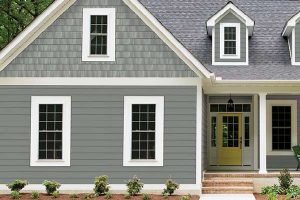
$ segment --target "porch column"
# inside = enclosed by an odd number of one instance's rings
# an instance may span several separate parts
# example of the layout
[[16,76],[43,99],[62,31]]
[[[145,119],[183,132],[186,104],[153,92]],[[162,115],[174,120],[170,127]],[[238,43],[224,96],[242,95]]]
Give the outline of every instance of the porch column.
[[259,172],[260,174],[264,174],[267,173],[266,162],[266,151],[267,147],[266,134],[266,128],[267,124],[266,119],[266,112],[267,108],[266,101],[266,97],[267,93],[260,93],[259,96],[259,133],[260,145],[259,143],[260,161]]

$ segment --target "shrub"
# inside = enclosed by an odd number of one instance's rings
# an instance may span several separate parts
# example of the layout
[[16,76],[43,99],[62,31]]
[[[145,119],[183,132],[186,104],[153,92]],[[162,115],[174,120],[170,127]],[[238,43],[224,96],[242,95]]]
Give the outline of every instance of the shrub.
[[15,191],[19,192],[20,191],[27,185],[28,185],[28,184],[27,180],[20,180],[18,179],[8,184],[7,185],[8,188],[12,190],[10,191]]
[[130,199],[131,197],[132,196],[128,193],[125,193],[124,196],[125,199]]
[[68,196],[72,199],[78,198],[78,195],[74,193],[73,193]]
[[105,175],[103,176],[96,177],[94,182],[95,186],[94,190],[97,196],[98,195],[102,195],[109,191],[109,185],[108,181],[109,177]]
[[289,189],[293,182],[293,179],[290,174],[288,170],[287,169],[283,169],[280,173],[280,176],[278,178],[279,184],[281,188],[283,193],[287,193],[285,192]]
[[32,191],[31,196],[32,199],[38,199],[39,197],[39,193],[36,191]]
[[134,176],[133,179],[129,180],[126,185],[127,185],[127,191],[130,196],[136,196],[142,189],[144,184],[141,181],[137,176]]
[[277,200],[278,198],[278,194],[273,193],[269,193],[268,195],[267,193],[268,200]]
[[105,199],[107,199],[107,200],[112,198],[112,196],[113,196],[111,192],[106,192],[105,195]]
[[179,188],[179,184],[172,180],[173,179],[168,179],[165,184],[166,186],[166,188],[164,189],[162,194],[165,195],[170,196]]
[[297,198],[300,194],[300,187],[295,185],[293,185],[289,187],[286,191],[286,195],[290,198]]
[[19,191],[12,191],[11,194],[12,199],[20,199],[21,195],[20,195]]
[[46,188],[46,191],[48,195],[50,195],[54,192],[57,191],[60,186],[60,183],[59,183],[55,181],[53,181],[45,180],[43,183],[43,184]]
[[84,193],[84,198],[85,200],[89,200],[95,197],[95,194],[91,193],[86,193],[85,195]]
[[145,193],[143,195],[143,200],[150,200],[151,198],[151,196],[149,194]]
[[58,198],[59,196],[59,192],[58,191],[54,191],[52,194],[53,198]]
[[276,185],[272,185],[274,186],[267,186],[262,188],[262,194],[268,194],[272,193],[279,194],[281,193],[281,189],[280,186]]
[[188,194],[183,196],[179,199],[182,200],[190,200],[192,198],[191,194]]

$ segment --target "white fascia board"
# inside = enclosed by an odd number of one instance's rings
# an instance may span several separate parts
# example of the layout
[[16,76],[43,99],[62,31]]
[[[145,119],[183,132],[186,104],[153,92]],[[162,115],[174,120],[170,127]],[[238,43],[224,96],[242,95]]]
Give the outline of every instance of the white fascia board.
[[296,25],[296,22],[297,24],[299,17],[300,19],[300,12],[299,12],[291,18],[286,24],[283,30],[282,35],[283,36],[289,36]]
[[11,42],[0,52],[0,72],[31,43],[50,25],[64,12],[77,0],[56,0],[24,30]]
[[219,20],[225,14],[231,12],[240,19],[244,22],[247,27],[249,31],[249,33],[250,37],[253,33],[254,27],[255,22],[243,12],[239,9],[232,3],[230,1],[224,8],[219,11],[207,21],[206,25],[207,25],[208,34],[211,35],[212,26],[213,28]]
[[198,76],[208,78],[214,77],[214,74],[207,70],[189,51],[170,33],[152,14],[137,0],[123,0],[124,3],[134,12],[141,18],[143,22],[153,30],[158,36],[161,39],[184,61]]

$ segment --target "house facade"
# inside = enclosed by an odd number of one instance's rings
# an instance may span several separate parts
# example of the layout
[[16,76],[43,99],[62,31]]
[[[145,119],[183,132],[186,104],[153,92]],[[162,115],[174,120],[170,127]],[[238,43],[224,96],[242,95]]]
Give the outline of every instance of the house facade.
[[[57,0],[4,49],[0,53],[0,182],[6,183],[15,179],[25,179],[29,180],[28,190],[42,190],[41,181],[51,178],[62,183],[61,190],[92,190],[94,176],[109,175],[112,189],[116,191],[126,190],[124,182],[136,174],[145,184],[144,190],[157,191],[162,190],[165,180],[170,177],[181,184],[180,192],[200,193],[205,171],[229,171],[250,172],[267,176],[270,171],[286,168],[295,169],[298,165],[291,148],[299,144],[298,115],[300,111],[300,67],[300,27],[300,2],[290,1],[246,1],[202,0],[190,2],[170,0],[165,1],[147,0]],[[4,183],[0,189],[7,190]]]

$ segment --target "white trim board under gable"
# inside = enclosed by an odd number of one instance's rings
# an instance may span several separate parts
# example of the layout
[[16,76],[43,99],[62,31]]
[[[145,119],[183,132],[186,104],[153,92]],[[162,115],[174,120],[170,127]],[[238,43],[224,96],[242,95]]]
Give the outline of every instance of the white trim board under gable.
[[242,11],[238,8],[231,2],[230,2],[220,10],[208,20],[206,24],[207,26],[207,30],[209,35],[212,35],[212,30],[214,26],[215,28],[216,23],[224,16],[230,12],[240,19],[240,20],[244,22],[247,27],[247,28],[249,31],[249,36],[252,36],[254,30],[254,26],[255,22]]
[[[74,3],[78,0],[57,0],[51,5],[36,19],[22,32],[5,48],[0,52],[0,71],[2,70],[15,58],[30,44],[50,25],[63,13]],[[208,78],[214,77],[214,74],[212,73],[203,66],[200,61],[195,58],[166,28],[137,0],[123,0],[124,3],[143,20],[143,22],[153,30],[158,36],[161,39],[176,53],[178,57],[182,59],[198,76]]]

